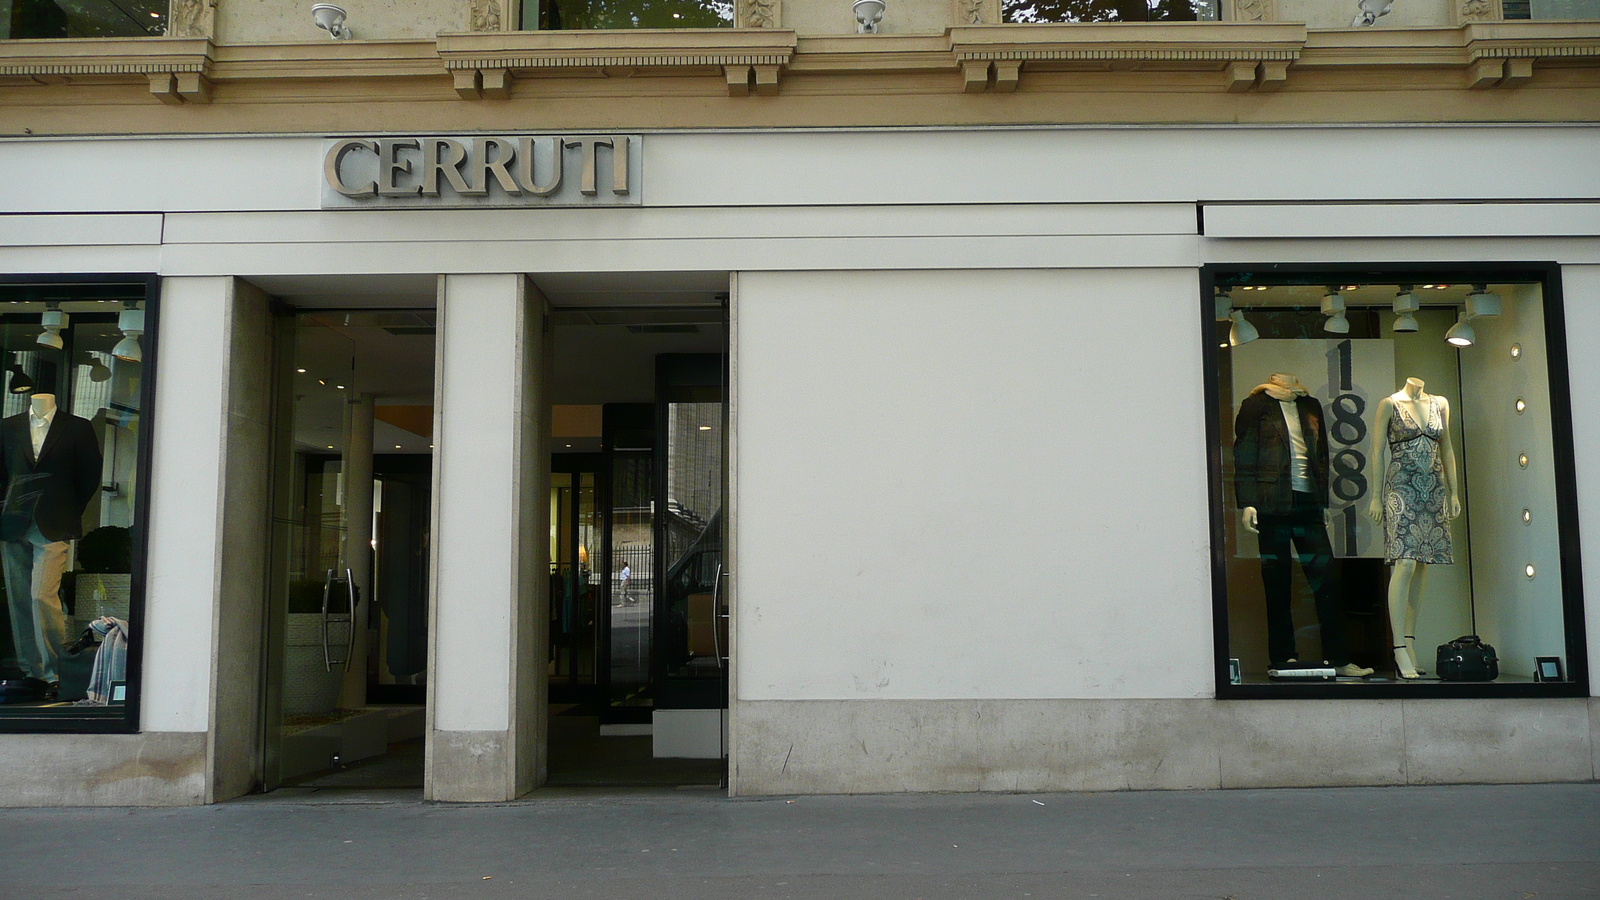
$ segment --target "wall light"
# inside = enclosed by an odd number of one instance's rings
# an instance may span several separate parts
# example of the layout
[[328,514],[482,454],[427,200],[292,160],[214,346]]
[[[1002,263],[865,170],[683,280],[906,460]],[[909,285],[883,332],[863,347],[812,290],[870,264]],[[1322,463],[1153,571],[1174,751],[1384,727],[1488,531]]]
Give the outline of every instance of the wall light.
[[1527,525],[1531,524],[1531,509],[1525,507],[1522,511],[1522,520],[1523,524]]
[[1525,565],[1525,573],[1527,578],[1531,579],[1535,577],[1535,567],[1531,564]]
[[1522,349],[1520,343],[1513,343],[1510,348],[1510,355],[1513,360],[1521,359],[1520,358],[1522,354]]
[[858,34],[876,34],[886,9],[886,3],[882,0],[855,0],[853,7],[853,12],[858,24]]
[[137,338],[144,333],[144,311],[136,308],[133,302],[129,302],[126,308],[119,314],[118,326],[124,337],[113,347],[112,354],[119,359],[132,362],[142,362],[142,349]]
[[1514,404],[1515,412],[1520,415],[1523,414],[1526,408],[1526,402],[1521,398],[1517,398]]
[[1345,334],[1349,332],[1350,328],[1346,315],[1346,306],[1343,298],[1336,288],[1330,287],[1322,300],[1321,309],[1322,313],[1326,318],[1323,329],[1327,332],[1337,334]]
[[1229,317],[1233,323],[1230,329],[1229,345],[1237,347],[1255,340],[1260,336],[1258,330],[1246,320],[1242,310],[1234,310]]
[[59,350],[64,349],[64,343],[60,335],[61,330],[69,324],[69,315],[60,310],[59,301],[48,301],[46,310],[42,315],[41,324],[45,330],[37,338],[37,344]]
[[1520,468],[1527,468],[1530,459],[1526,453],[1521,453],[1518,458],[1518,463]]
[[1418,331],[1419,327],[1414,315],[1420,308],[1420,304],[1409,285],[1401,285],[1401,290],[1395,297],[1393,301],[1393,312],[1397,316],[1392,329],[1398,333],[1414,333]]
[[328,31],[332,39],[337,40],[348,39],[352,38],[352,33],[345,25],[347,15],[345,10],[338,6],[331,4],[320,3],[312,6],[312,11],[315,23],[318,28]]

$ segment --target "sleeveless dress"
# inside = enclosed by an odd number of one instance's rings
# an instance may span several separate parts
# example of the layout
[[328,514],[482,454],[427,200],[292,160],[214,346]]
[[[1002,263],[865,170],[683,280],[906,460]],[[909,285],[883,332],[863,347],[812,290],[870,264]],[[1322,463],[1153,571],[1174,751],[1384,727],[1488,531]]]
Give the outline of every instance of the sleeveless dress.
[[1429,395],[1424,422],[1418,423],[1399,401],[1387,427],[1391,458],[1384,481],[1384,519],[1387,562],[1409,558],[1427,564],[1453,564],[1451,536],[1446,506],[1448,499],[1439,447],[1444,432],[1438,397]]

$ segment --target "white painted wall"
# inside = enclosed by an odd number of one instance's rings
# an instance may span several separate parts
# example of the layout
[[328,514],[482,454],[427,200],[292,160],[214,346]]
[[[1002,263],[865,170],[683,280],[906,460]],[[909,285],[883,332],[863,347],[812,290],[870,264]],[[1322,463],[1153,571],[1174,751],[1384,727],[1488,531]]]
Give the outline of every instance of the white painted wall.
[[503,731],[509,727],[512,658],[511,617],[514,607],[517,518],[514,482],[518,430],[522,420],[518,404],[520,275],[468,275],[445,277],[440,307],[436,375],[434,582],[429,710],[434,731]]
[[231,279],[225,278],[170,278],[163,281],[160,311],[156,409],[153,414],[153,463],[148,493],[150,513],[141,729],[148,731],[206,731],[209,724],[213,629],[217,591],[217,549],[225,406],[223,392],[231,343],[227,334]]
[[1211,692],[1211,628],[1204,423],[1195,273],[1149,270],[1035,271],[739,274],[738,690],[740,699],[1199,697]]
[[1600,393],[1593,389],[1600,384],[1600,355],[1589,349],[1600,345],[1600,266],[1574,266],[1563,269],[1564,310],[1569,352],[1569,376],[1572,387],[1573,442],[1576,460],[1576,477],[1583,560],[1585,569],[1584,588],[1590,667],[1590,687],[1592,696],[1600,696]]
[[[648,206],[728,207],[920,204],[1273,202],[1277,201],[1564,200],[1600,198],[1600,126],[1403,126],[1019,127],[937,130],[908,129],[655,133],[644,136],[642,201]],[[0,208],[9,212],[148,212],[318,209],[321,197],[323,135],[298,137],[0,138],[0,167],[33,174],[30,178],[0,180]],[[1486,180],[1470,162],[1486,159],[1518,161]],[[588,221],[612,222],[626,219],[589,216]],[[339,217],[349,227],[359,216]]]

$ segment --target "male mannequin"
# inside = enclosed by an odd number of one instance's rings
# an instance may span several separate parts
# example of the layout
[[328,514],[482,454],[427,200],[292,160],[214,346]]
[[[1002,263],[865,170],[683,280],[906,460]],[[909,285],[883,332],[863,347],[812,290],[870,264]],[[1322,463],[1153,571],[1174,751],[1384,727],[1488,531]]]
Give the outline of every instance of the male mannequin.
[[1329,453],[1321,405],[1291,373],[1275,373],[1242,401],[1235,423],[1234,457],[1236,498],[1245,531],[1258,534],[1267,613],[1269,659],[1275,669],[1295,661],[1296,645],[1290,603],[1292,576],[1291,542],[1315,597],[1325,658],[1345,677],[1372,675],[1373,670],[1351,664],[1346,655],[1339,603],[1333,579],[1333,554],[1324,523],[1328,492]]
[[91,423],[57,408],[54,393],[34,393],[27,412],[0,420],[0,489],[4,490],[0,512],[0,561],[3,565],[8,604],[19,663],[29,678],[37,682],[41,700],[52,698],[59,678],[57,667],[68,633],[59,593],[60,580],[67,561],[69,542],[82,536],[82,515],[100,486],[102,456]]
[[1403,642],[1393,647],[1397,671],[1404,680],[1414,680],[1426,673],[1418,667],[1415,642],[1416,623],[1428,565],[1454,563],[1449,521],[1461,515],[1457,463],[1450,436],[1450,405],[1444,397],[1425,393],[1423,380],[1411,376],[1398,391],[1379,402],[1374,418],[1371,457],[1381,490],[1374,490],[1367,515],[1385,527],[1385,555],[1393,567],[1389,584],[1388,601],[1393,638]]

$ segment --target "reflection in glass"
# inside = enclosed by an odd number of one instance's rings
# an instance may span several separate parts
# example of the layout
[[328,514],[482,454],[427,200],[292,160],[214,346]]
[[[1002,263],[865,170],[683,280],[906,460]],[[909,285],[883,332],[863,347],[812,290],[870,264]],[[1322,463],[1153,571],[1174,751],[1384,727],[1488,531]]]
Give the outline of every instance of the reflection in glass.
[[1002,19],[1009,23],[1106,23],[1123,22],[1208,21],[1217,20],[1217,0],[1002,0]]
[[4,394],[0,436],[0,559],[5,602],[0,621],[0,714],[120,714],[127,701],[129,643],[137,639],[131,585],[140,485],[138,461],[142,421],[142,361],[117,357],[112,350],[125,337],[117,325],[123,311],[142,311],[145,285],[1,286],[0,345],[4,352]]
[[[1532,659],[1567,652],[1561,579],[1531,579],[1530,572],[1559,564],[1561,530],[1550,516],[1536,522],[1528,509],[1558,509],[1552,422],[1549,372],[1496,349],[1516,344],[1533,356],[1544,346],[1545,296],[1538,282],[1516,281],[1490,287],[1505,303],[1469,308],[1470,284],[1338,284],[1340,279],[1243,273],[1219,277],[1215,329],[1208,338],[1218,365],[1214,415],[1219,426],[1226,597],[1227,657],[1239,659],[1244,684],[1286,679],[1309,662],[1342,684],[1439,682],[1434,649],[1461,636],[1477,634],[1499,650],[1502,681],[1532,681]],[[1239,345],[1225,340],[1234,318],[1246,311],[1259,339]],[[1327,297],[1337,291],[1348,329],[1330,334]],[[1446,338],[1467,317],[1478,335],[1474,345],[1456,347]]]
[[[99,38],[160,36],[166,32],[168,0],[3,0],[0,4],[0,39]],[[203,8],[196,3],[188,6],[198,14]]]
[[655,596],[652,491],[653,458],[649,451],[616,451],[612,463],[612,546],[610,606],[610,680],[613,705],[650,705],[647,693]]
[[709,28],[732,27],[734,6],[732,0],[523,0],[522,21],[526,30]]
[[666,562],[667,672],[674,677],[719,677],[720,658],[726,655],[727,637],[717,582],[722,559],[722,404],[718,402],[672,402],[667,404],[666,518],[664,524]]

